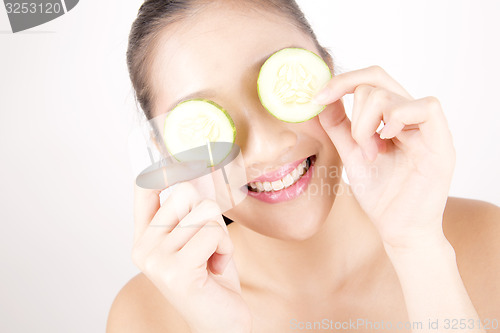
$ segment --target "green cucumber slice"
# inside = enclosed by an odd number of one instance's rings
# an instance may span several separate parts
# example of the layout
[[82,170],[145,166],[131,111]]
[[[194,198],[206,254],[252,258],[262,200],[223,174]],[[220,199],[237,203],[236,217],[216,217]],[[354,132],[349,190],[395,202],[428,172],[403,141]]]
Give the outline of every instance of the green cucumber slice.
[[258,94],[262,104],[271,114],[282,121],[296,123],[308,120],[319,114],[326,107],[311,102],[312,97],[333,77],[328,66],[321,57],[311,51],[299,48],[285,48],[275,53],[270,57],[266,61],[261,68],[258,79]]
[[[209,166],[214,166],[221,162],[230,152],[236,136],[236,130],[233,121],[227,112],[217,104],[209,100],[197,99],[193,99],[178,104],[175,108],[168,113],[165,119],[163,135],[166,148],[171,155],[179,161],[200,160],[205,160]],[[232,143],[225,145],[216,145],[217,149],[212,148],[213,145],[207,145],[214,142],[221,142]],[[203,150],[203,146],[208,148]]]

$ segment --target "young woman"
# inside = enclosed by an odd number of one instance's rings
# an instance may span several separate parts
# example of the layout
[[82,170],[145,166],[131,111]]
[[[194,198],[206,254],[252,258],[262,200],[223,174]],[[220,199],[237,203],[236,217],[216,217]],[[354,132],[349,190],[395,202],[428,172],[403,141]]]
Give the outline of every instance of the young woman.
[[[286,123],[272,116],[261,104],[257,92],[257,76],[264,61],[273,53],[287,47],[305,48],[321,56],[333,70],[335,66],[329,54],[319,43],[294,0],[187,0],[183,1],[149,0],[143,4],[132,27],[127,55],[131,79],[141,106],[150,119],[171,109],[178,101],[193,98],[210,99],[225,108],[233,119],[237,132],[236,141],[244,155],[247,179],[251,182],[264,178],[269,181],[280,179],[307,159],[307,165],[293,195],[286,199],[273,189],[274,195],[252,191],[243,202],[224,214],[234,222],[226,226],[215,201],[206,200],[188,183],[178,184],[160,208],[159,192],[136,188],[133,261],[142,271],[123,288],[115,300],[108,319],[108,332],[231,332],[288,332],[302,329],[358,331],[479,332],[495,328],[500,318],[500,212],[497,206],[482,202],[447,197],[455,159],[452,139],[438,99],[434,97],[415,99],[382,69],[376,66],[336,75],[315,98],[315,103],[328,105],[319,116],[299,124]],[[346,117],[341,98],[346,94],[355,94],[352,119]],[[323,170],[337,170],[346,169],[349,185],[343,183],[340,172],[319,172]],[[376,132],[381,120],[386,124],[383,130]],[[172,225],[155,229],[150,225]]]

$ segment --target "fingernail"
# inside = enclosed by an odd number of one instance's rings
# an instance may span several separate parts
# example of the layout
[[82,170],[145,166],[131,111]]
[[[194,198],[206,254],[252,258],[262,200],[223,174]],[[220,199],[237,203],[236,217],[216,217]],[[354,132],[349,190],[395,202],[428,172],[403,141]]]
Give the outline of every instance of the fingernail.
[[389,127],[386,125],[385,125],[380,132],[380,134],[379,134],[381,139],[385,139],[389,138],[387,131],[388,132],[387,128]]
[[404,125],[397,126],[399,125],[393,122],[387,122],[380,132],[380,138],[383,139],[391,139],[395,137],[404,127]]

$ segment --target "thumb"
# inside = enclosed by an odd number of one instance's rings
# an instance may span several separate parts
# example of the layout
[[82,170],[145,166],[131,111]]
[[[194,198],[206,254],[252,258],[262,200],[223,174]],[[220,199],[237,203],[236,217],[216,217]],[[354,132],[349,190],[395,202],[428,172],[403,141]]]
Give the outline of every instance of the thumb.
[[346,164],[350,154],[358,146],[351,134],[351,122],[347,116],[341,99],[339,99],[336,103],[328,105],[318,116],[321,125],[332,141],[336,148],[344,164]]

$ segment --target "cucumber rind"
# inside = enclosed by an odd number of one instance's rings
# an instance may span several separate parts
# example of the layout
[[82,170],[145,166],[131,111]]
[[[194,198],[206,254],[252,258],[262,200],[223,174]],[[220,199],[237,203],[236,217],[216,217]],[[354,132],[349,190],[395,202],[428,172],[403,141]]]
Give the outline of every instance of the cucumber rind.
[[[167,114],[164,121],[163,132],[163,137],[166,149],[170,155],[180,162],[185,161],[181,158],[178,158],[178,155],[186,151],[176,151],[176,149],[172,149],[171,144],[169,139],[169,133],[167,133],[169,122],[172,120],[168,118],[175,112],[178,108],[183,107],[188,103],[199,102],[206,103],[210,105],[216,109],[221,114],[217,115],[217,116],[224,121],[228,121],[228,123],[231,128],[232,132],[231,145],[223,158],[219,161],[217,161],[212,164],[207,159],[207,166],[210,167],[216,165],[224,160],[230,153],[235,141],[236,135],[236,129],[233,121],[229,114],[226,110],[216,103],[210,100],[204,99],[189,99],[178,104]],[[197,148],[199,147],[190,147],[190,149]],[[230,142],[225,140],[219,142]]]
[[[328,79],[325,79],[324,83],[319,85],[319,88],[333,77],[329,67],[321,57],[315,53],[309,50],[301,48],[284,48],[272,54],[264,63],[261,68],[257,82],[258,94],[260,100],[265,109],[275,117],[280,120],[291,123],[300,123],[311,119],[315,117],[325,109],[327,105],[320,105],[310,102],[294,108],[308,111],[308,109],[313,111],[308,112],[303,117],[297,116],[291,116],[285,112],[280,112],[275,109],[280,107],[291,108],[282,104],[277,106],[273,101],[272,92],[271,94],[268,79],[266,76],[267,71],[274,69],[272,63],[277,61],[277,55],[281,55],[284,53],[292,53],[291,57],[304,52],[313,56],[314,62],[325,69],[324,74],[328,73]],[[282,117],[283,113],[287,117]]]

